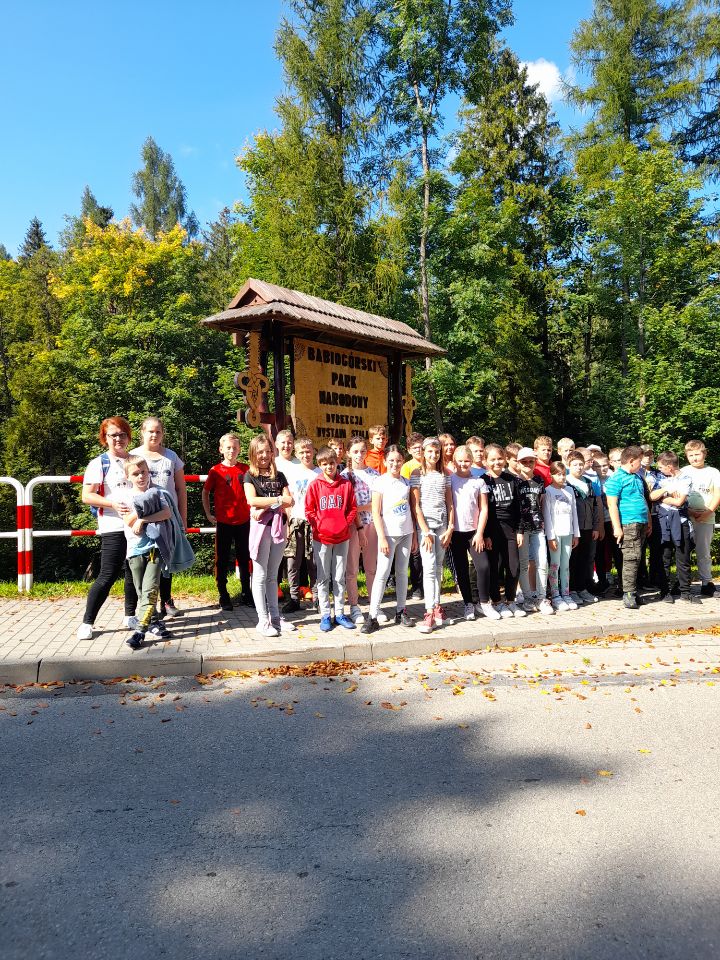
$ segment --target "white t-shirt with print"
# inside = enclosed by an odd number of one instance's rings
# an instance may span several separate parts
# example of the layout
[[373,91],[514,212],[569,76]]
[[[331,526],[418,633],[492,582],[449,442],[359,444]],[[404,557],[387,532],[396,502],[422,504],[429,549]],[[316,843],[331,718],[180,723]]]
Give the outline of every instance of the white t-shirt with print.
[[410,482],[402,477],[395,479],[387,472],[375,482],[372,492],[382,494],[382,508],[381,513],[386,536],[399,537],[412,534],[413,530],[412,516],[409,499],[410,489]]
[[131,455],[142,456],[146,461],[152,480],[152,484],[168,491],[177,505],[177,493],[175,483],[175,472],[184,468],[184,463],[174,451],[164,447],[163,454],[147,452],[142,446],[131,451]]
[[[708,505],[714,493],[720,489],[720,470],[709,466],[698,468],[688,465],[682,468],[680,475],[689,478],[691,484],[691,488],[688,498],[688,506],[690,510],[699,510]],[[693,523],[714,523],[714,515],[699,521],[692,517]]]
[[[125,458],[118,458],[108,454],[110,464],[103,481],[103,468],[100,455],[91,460],[86,469],[83,480],[83,485],[104,485],[103,493],[99,494],[109,499],[122,500],[121,493],[131,487],[126,478],[124,466]],[[99,534],[124,531],[124,522],[114,509],[102,507],[97,518],[97,529]]]
[[[376,482],[380,476],[379,472],[368,466],[357,470],[346,469],[342,471],[342,476],[353,481],[354,477],[353,489],[357,508],[372,505],[372,492]],[[368,526],[373,523],[372,510],[358,510],[358,516],[363,526]]]
[[288,489],[294,501],[290,514],[291,518],[302,521],[306,520],[305,507],[305,501],[308,487],[310,482],[318,477],[317,468],[308,468],[301,463],[293,464],[283,461],[285,465],[284,471],[288,484]]

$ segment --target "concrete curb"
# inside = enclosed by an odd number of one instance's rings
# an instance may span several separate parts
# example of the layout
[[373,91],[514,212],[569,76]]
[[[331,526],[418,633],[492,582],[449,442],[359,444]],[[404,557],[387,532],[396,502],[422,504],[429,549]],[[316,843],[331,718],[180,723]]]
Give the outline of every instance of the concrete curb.
[[170,676],[191,677],[201,673],[208,674],[225,669],[254,671],[282,665],[301,666],[320,660],[342,660],[362,663],[400,657],[408,658],[435,654],[444,649],[463,651],[481,650],[488,646],[502,648],[530,645],[550,645],[577,640],[633,634],[639,637],[669,629],[701,633],[704,628],[718,625],[719,616],[715,614],[694,614],[685,621],[673,621],[657,616],[638,616],[635,622],[584,625],[564,623],[559,618],[525,626],[525,621],[507,621],[490,626],[486,621],[477,621],[483,628],[471,637],[459,636],[446,628],[425,636],[409,630],[407,639],[382,639],[382,630],[371,638],[344,645],[318,645],[314,637],[290,650],[267,649],[263,650],[230,649],[217,652],[159,655],[155,650],[144,653],[91,658],[53,656],[36,659],[0,661],[0,684],[26,684],[36,682],[99,680],[133,676]]

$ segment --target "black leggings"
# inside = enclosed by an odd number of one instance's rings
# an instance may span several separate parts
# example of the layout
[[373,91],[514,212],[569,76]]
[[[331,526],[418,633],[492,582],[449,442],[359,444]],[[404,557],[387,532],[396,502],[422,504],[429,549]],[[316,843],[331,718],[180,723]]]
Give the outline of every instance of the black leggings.
[[450,546],[450,554],[452,558],[458,584],[464,603],[472,603],[470,576],[467,558],[469,553],[475,568],[479,601],[484,604],[489,601],[490,568],[487,550],[477,552],[471,543],[476,531],[453,531]]
[[90,625],[94,624],[100,609],[106,600],[114,583],[124,570],[125,616],[134,616],[137,604],[137,595],[130,570],[125,561],[127,550],[127,540],[123,531],[101,534],[101,563],[99,573],[88,594],[83,622]]
[[490,565],[491,583],[490,590],[492,600],[497,603],[500,599],[500,575],[501,563],[504,573],[504,602],[509,603],[514,602],[516,596],[519,573],[519,550],[517,542],[517,532],[504,525],[493,530],[490,536],[492,543],[492,549],[490,557]]

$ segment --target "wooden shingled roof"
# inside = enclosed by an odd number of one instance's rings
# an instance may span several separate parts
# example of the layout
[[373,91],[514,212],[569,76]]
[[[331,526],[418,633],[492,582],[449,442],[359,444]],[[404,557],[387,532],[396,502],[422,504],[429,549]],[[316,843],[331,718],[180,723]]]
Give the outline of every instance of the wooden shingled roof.
[[258,280],[248,279],[226,310],[204,319],[203,324],[222,330],[232,332],[260,328],[266,319],[283,320],[284,335],[312,338],[312,334],[323,343],[337,344],[358,349],[370,349],[372,345],[401,352],[406,356],[443,356],[446,351],[428,340],[407,324]]

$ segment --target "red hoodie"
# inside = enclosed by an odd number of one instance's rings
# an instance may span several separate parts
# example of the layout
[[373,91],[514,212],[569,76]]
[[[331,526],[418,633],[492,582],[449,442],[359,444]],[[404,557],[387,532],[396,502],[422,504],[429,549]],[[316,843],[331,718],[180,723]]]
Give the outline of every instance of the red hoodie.
[[306,517],[310,524],[314,540],[324,544],[339,544],[349,539],[352,526],[356,517],[356,506],[353,488],[351,481],[338,475],[331,483],[323,475],[310,482],[306,495],[305,506]]

